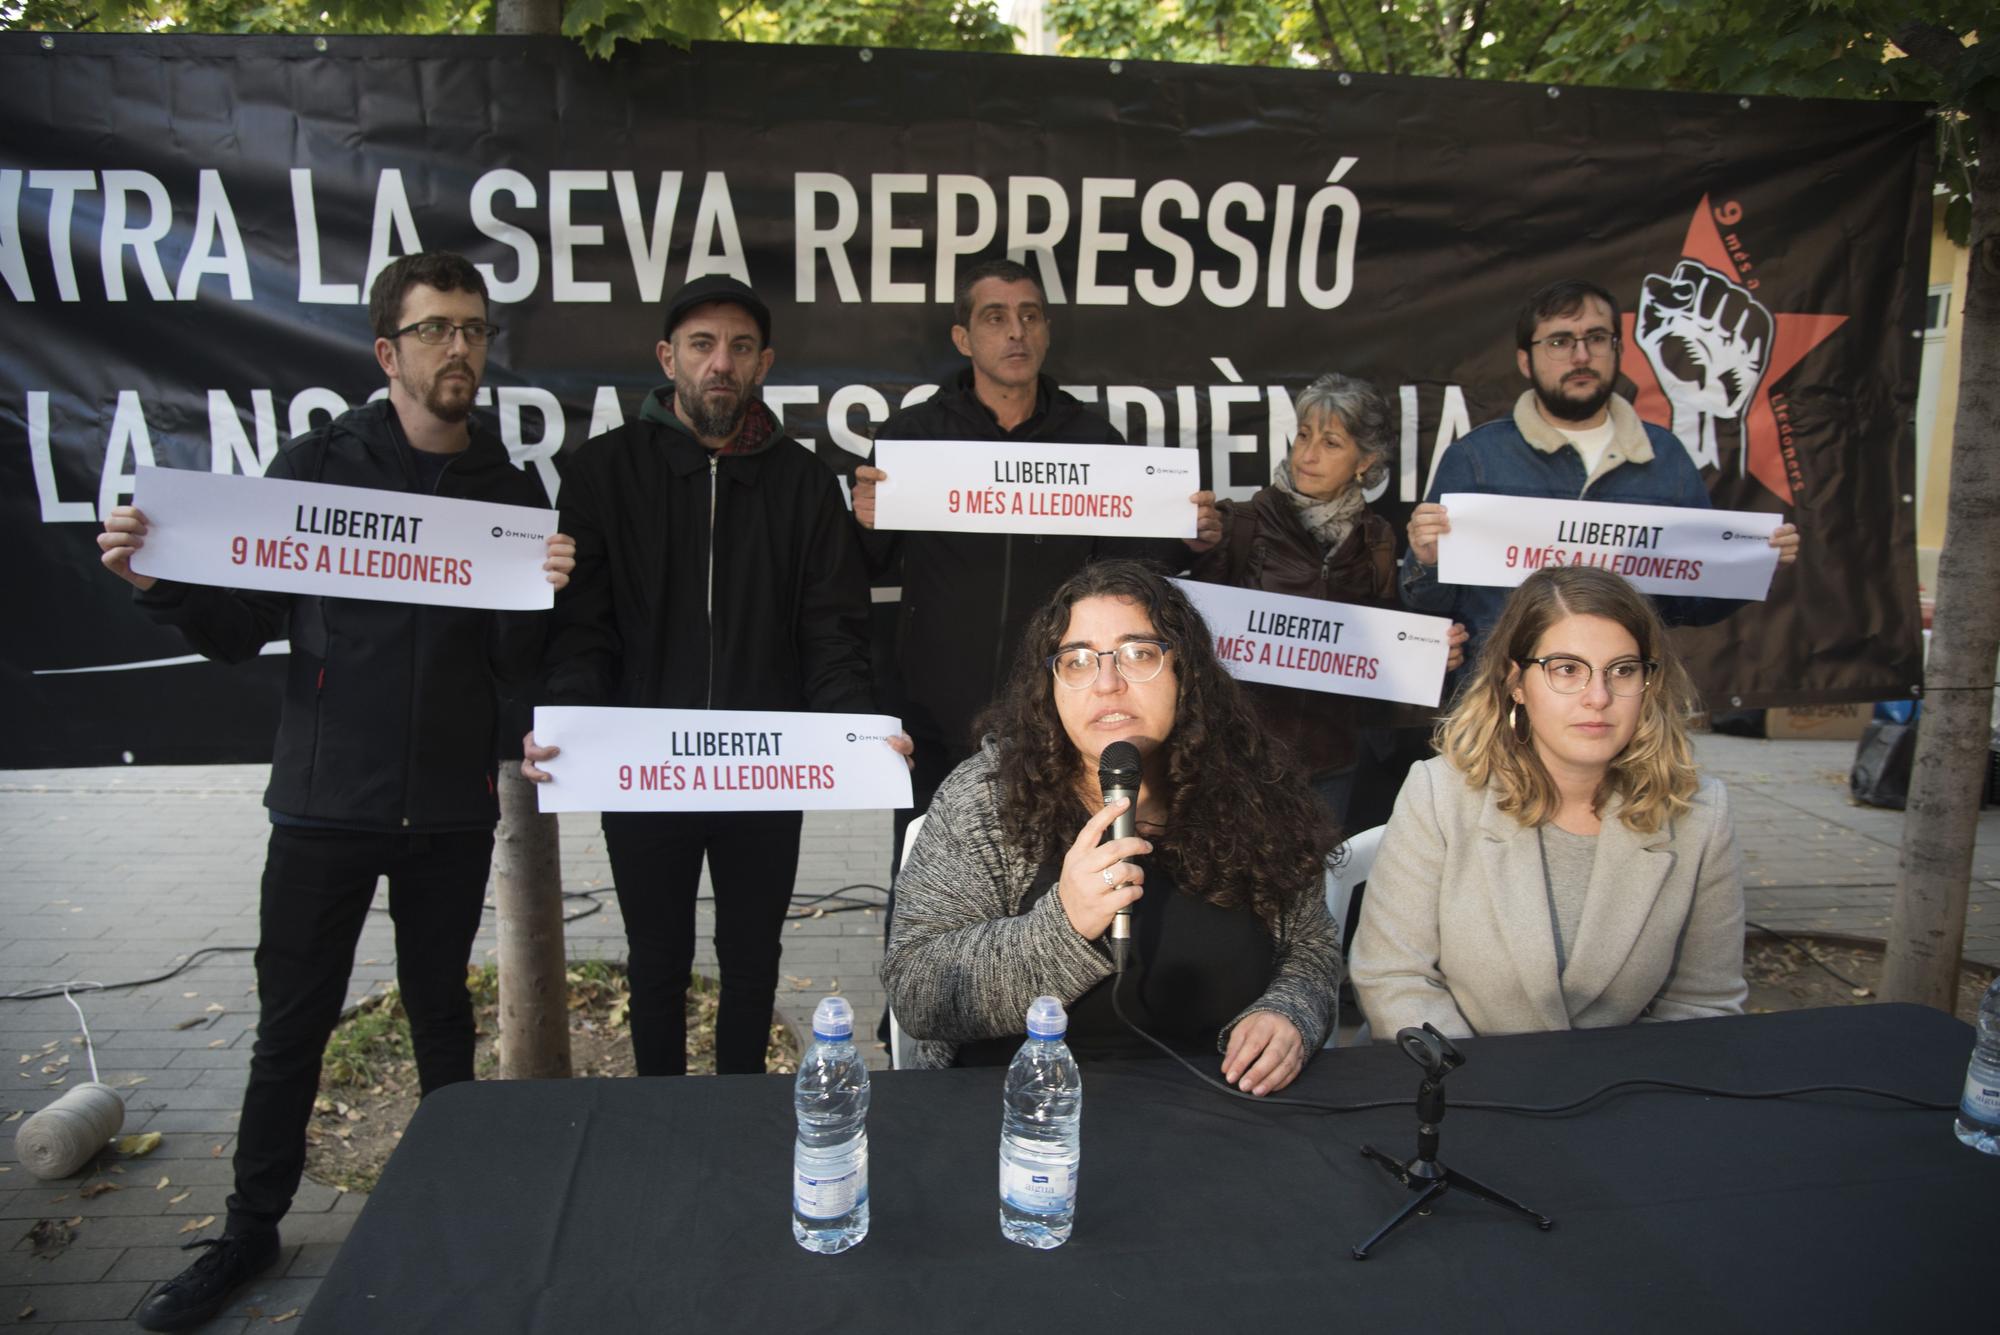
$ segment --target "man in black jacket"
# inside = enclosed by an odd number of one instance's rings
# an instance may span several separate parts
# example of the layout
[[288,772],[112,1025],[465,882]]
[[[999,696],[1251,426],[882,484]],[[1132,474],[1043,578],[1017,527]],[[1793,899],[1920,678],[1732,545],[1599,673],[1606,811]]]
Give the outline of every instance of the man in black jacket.
[[[256,967],[261,1011],[241,1117],[225,1235],[188,1244],[207,1253],[147,1298],[136,1318],[148,1330],[180,1330],[209,1319],[235,1289],[278,1259],[278,1227],[299,1184],[323,1052],[344,1000],[356,945],[380,876],[389,877],[399,982],[423,1094],[474,1076],[474,1025],[465,969],[482,911],[497,816],[496,763],[518,733],[541,647],[541,615],[226,589],[151,579],[129,569],[149,527],[135,506],[118,506],[106,522],[102,563],[139,589],[136,600],[156,621],[175,626],[202,655],[231,663],[254,659],[266,643],[289,636],[291,652],[266,802],[273,825],[262,881]],[[462,256],[437,251],[398,259],[371,286],[370,317],[389,394],[291,442],[272,461],[266,476],[519,505],[547,506],[539,481],[513,465],[503,444],[469,417],[491,337],[483,278]],[[552,535],[544,568],[559,587],[573,561],[567,537]]]
[[[688,284],[670,300],[656,355],[670,382],[651,392],[638,419],[585,443],[563,467],[562,523],[578,544],[575,579],[558,599],[544,667],[544,699],[551,704],[692,709],[873,711],[865,628],[869,598],[862,557],[833,472],[788,436],[755,393],[773,364],[768,307],[746,284],[713,275]],[[696,897],[705,855],[713,884],[721,982],[715,1060],[720,1073],[762,1073],[776,990],[783,923],[796,874],[802,819],[800,811],[771,812],[606,812],[602,824],[628,940],[633,1046],[639,1075],[683,1074],[686,1067],[685,994],[693,961]],[[535,763],[557,754],[528,734],[522,773],[540,783],[551,777]]]
[[[892,866],[899,862],[903,832],[914,815],[923,813],[942,779],[978,749],[972,723],[1004,683],[1025,623],[1061,582],[1094,558],[1147,557],[1179,569],[1192,552],[1207,551],[1222,535],[1212,492],[1201,491],[1189,498],[1197,507],[1198,538],[1189,540],[938,532],[869,533],[866,543],[872,574],[892,577],[900,568],[902,596],[896,645],[905,695],[905,727],[915,744],[912,808],[897,813]],[[892,415],[876,432],[876,440],[1035,442],[1093,445],[1125,445],[1115,428],[1040,372],[1051,345],[1045,295],[1031,270],[1011,260],[994,259],[973,264],[959,275],[951,340],[971,365],[931,398]],[[854,517],[865,530],[874,528],[875,484],[888,475],[866,464],[855,471]]]

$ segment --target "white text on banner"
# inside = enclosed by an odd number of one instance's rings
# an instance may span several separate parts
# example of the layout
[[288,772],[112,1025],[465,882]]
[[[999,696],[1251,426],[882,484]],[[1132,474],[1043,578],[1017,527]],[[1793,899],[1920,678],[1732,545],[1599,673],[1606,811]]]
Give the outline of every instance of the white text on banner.
[[542,569],[557,514],[550,510],[357,487],[143,466],[137,469],[133,502],[146,516],[150,528],[130,567],[139,574],[196,584],[361,599],[509,610],[548,610],[555,594]]
[[910,773],[903,756],[890,748],[887,739],[903,730],[898,719],[883,715],[768,711],[691,710],[541,706],[533,713],[536,742],[560,748],[560,755],[540,764],[554,778],[537,786],[539,811],[616,811],[852,810],[908,808],[912,802]]
[[1176,579],[1214,633],[1217,656],[1237,679],[1337,694],[1431,706],[1439,702],[1448,654],[1449,619],[1206,583]]
[[1777,551],[1767,541],[1784,518],[1770,513],[1457,493],[1440,496],[1452,527],[1439,539],[1439,583],[1512,587],[1546,566],[1598,566],[1622,575],[1645,594],[1764,600],[1777,565]]
[[1174,537],[1196,537],[1196,508],[1188,499],[1200,486],[1198,454],[1188,450],[1126,446],[899,440],[876,442],[874,464],[889,475],[876,489],[876,527],[885,530]]

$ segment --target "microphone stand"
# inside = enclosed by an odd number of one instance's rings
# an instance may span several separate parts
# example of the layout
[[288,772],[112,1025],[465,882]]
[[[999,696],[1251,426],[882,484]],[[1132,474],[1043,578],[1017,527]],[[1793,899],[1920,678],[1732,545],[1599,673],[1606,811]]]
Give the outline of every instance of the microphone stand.
[[1531,1219],[1546,1233],[1555,1221],[1439,1162],[1440,1126],[1446,1111],[1445,1076],[1465,1061],[1454,1045],[1428,1022],[1420,1028],[1405,1028],[1396,1035],[1405,1052],[1426,1069],[1416,1101],[1418,1124],[1416,1156],[1405,1163],[1372,1146],[1363,1145],[1360,1152],[1417,1195],[1366,1240],[1351,1250],[1356,1261],[1367,1260],[1371,1248],[1415,1214],[1429,1215],[1432,1204],[1454,1187]]

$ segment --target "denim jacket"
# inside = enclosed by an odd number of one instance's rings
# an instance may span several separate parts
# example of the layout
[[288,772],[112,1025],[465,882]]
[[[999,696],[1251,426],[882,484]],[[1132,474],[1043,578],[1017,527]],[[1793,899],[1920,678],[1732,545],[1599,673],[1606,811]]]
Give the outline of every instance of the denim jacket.
[[[1586,477],[1581,456],[1567,438],[1540,417],[1532,390],[1518,398],[1511,417],[1488,422],[1451,444],[1435,467],[1426,502],[1436,503],[1442,495],[1461,492],[1555,499],[1710,508],[1710,497],[1700,472],[1678,439],[1664,429],[1643,422],[1625,399],[1614,395],[1608,403],[1614,433],[1594,472]],[[1401,564],[1400,593],[1408,608],[1461,620],[1469,629],[1468,662],[1476,655],[1512,590],[1504,587],[1440,584],[1436,566],[1421,564],[1410,551]],[[1656,595],[1654,602],[1668,625],[1709,625],[1721,620],[1740,605],[1734,600]]]

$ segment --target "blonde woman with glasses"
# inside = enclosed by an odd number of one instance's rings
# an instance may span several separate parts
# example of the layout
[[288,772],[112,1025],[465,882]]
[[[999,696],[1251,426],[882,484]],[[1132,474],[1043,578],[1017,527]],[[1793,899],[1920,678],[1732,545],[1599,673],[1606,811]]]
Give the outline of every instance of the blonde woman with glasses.
[[1650,601],[1620,577],[1595,568],[1554,568],[1530,576],[1510,597],[1452,713],[1439,724],[1436,757],[1411,768],[1371,874],[1350,961],[1354,986],[1378,1039],[1428,1021],[1450,1036],[1599,1027],[1740,1013],[1747,992],[1742,971],[1744,897],[1724,786],[1696,771],[1684,720],[1695,708],[1693,690]]

